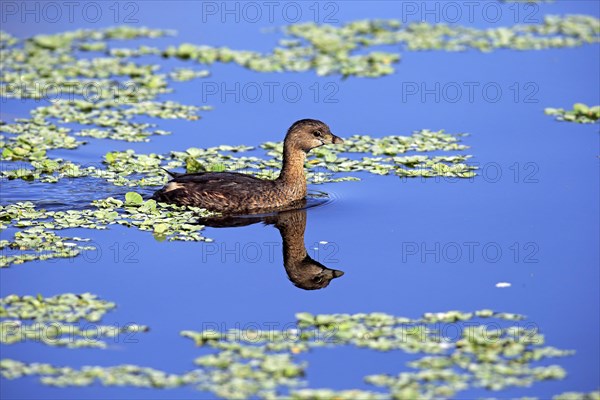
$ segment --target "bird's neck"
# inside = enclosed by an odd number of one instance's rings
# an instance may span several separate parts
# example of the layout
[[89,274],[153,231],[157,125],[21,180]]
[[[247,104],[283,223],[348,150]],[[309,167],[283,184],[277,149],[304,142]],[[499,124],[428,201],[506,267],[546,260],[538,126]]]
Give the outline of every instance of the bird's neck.
[[277,177],[277,182],[293,192],[289,194],[295,198],[290,200],[296,200],[302,198],[306,195],[306,179],[304,169],[304,165],[306,158],[306,153],[299,149],[289,148],[284,145],[282,169],[278,178]]
[[304,241],[304,236],[306,225],[306,212],[303,211],[299,212],[295,212],[280,214],[277,222],[275,225],[280,232],[282,239],[284,264],[287,270],[294,270],[300,267],[303,260],[307,257],[307,253]]

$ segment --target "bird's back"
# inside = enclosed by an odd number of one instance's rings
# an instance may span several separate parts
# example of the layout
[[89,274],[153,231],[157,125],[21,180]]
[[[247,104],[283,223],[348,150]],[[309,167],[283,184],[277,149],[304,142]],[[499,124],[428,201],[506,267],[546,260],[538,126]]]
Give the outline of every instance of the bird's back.
[[209,172],[205,173],[184,174],[178,175],[153,195],[153,199],[162,202],[201,207],[213,211],[229,213],[245,213],[252,212],[258,209],[273,207],[285,200],[277,189],[274,181],[260,179],[246,174],[227,172]]

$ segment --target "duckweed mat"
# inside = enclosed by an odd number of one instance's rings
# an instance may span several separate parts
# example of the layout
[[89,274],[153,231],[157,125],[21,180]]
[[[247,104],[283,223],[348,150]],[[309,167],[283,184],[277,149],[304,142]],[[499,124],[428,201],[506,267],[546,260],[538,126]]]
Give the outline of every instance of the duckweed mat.
[[[367,399],[414,398],[427,399],[460,397],[468,389],[479,388],[494,391],[517,387],[528,387],[540,381],[564,379],[566,373],[560,365],[548,364],[550,360],[570,355],[574,353],[546,346],[537,326],[520,315],[481,310],[472,312],[427,313],[417,320],[381,313],[359,314],[297,314],[295,327],[283,330],[226,330],[182,331],[181,336],[192,340],[199,349],[194,368],[180,375],[134,365],[122,365],[111,367],[88,366],[78,369],[42,363],[24,363],[9,359],[0,360],[0,374],[9,380],[27,376],[37,376],[43,384],[54,386],[87,386],[98,383],[108,386],[127,386],[160,389],[190,386],[223,398],[236,398],[349,399],[358,397]],[[332,347],[361,348],[392,354],[402,352],[414,355],[406,365],[406,371],[395,374],[373,374],[363,379],[374,390],[337,390],[310,388],[310,369],[308,363],[302,360],[302,354]],[[43,320],[54,314],[60,319],[79,319],[114,306],[89,294],[81,295],[66,294],[50,298],[9,296],[2,299],[3,309],[13,317],[22,315]],[[555,399],[596,399],[598,392],[588,393],[564,393]],[[443,333],[450,327],[459,334],[449,337]]]
[[582,103],[574,103],[572,110],[567,110],[560,108],[545,108],[545,114],[555,116],[557,121],[563,121],[587,124],[596,123],[600,118],[600,106],[595,106],[591,107]]
[[117,340],[119,336],[129,335],[148,331],[148,327],[131,323],[124,326],[102,325],[97,324],[107,312],[111,311],[116,307],[115,303],[107,302],[90,293],[76,294],[68,293],[46,298],[40,295],[34,296],[24,296],[10,295],[4,298],[0,298],[0,344],[7,345],[28,341],[40,343],[50,346],[73,348],[107,348],[106,339]]

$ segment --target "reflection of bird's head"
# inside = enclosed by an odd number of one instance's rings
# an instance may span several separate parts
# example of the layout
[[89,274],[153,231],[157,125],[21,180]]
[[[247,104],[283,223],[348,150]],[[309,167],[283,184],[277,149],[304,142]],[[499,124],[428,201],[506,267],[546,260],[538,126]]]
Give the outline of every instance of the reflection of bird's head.
[[295,211],[279,213],[275,221],[275,225],[280,232],[283,244],[283,252],[284,266],[289,279],[298,287],[307,290],[311,290],[324,288],[328,286],[331,280],[344,275],[342,271],[330,269],[310,257],[307,253],[304,241],[304,236],[306,224],[306,210]]
[[328,268],[307,255],[298,265],[286,265],[286,271],[290,280],[298,287],[307,290],[312,290],[325,288],[329,285],[330,281],[345,274],[343,271]]
[[[304,236],[306,225],[306,209],[300,209],[281,212],[273,215],[241,216],[224,216],[200,219],[203,225],[214,227],[238,227],[250,225],[259,222],[267,224],[272,224],[279,230],[282,239],[284,267],[291,282],[297,287],[307,290],[321,289],[327,287],[332,280],[345,274],[341,271],[329,268],[310,257],[307,253],[304,241]],[[301,205],[305,204],[304,198]]]

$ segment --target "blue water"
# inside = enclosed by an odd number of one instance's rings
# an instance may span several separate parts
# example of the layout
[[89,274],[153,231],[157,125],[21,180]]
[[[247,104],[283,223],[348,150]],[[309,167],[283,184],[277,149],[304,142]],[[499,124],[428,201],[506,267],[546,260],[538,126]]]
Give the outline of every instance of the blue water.
[[[346,272],[323,290],[303,291],[289,282],[282,265],[280,235],[274,227],[258,224],[240,228],[206,229],[206,235],[215,239],[214,244],[157,242],[149,234],[118,226],[106,231],[73,230],[64,233],[92,238],[102,252],[69,260],[33,263],[0,270],[0,295],[41,293],[46,296],[67,292],[92,292],[117,303],[119,308],[106,316],[102,323],[124,324],[134,322],[151,326],[151,332],[133,337],[138,343],[115,343],[107,350],[66,350],[31,343],[0,347],[0,357],[71,366],[137,364],[179,373],[193,368],[192,359],[201,352],[179,334],[180,330],[214,326],[231,328],[255,325],[280,328],[294,321],[295,312],[329,313],[382,312],[418,318],[423,312],[488,309],[524,314],[543,331],[548,345],[577,351],[575,356],[554,360],[568,371],[567,379],[499,393],[471,390],[459,398],[537,396],[544,399],[565,391],[592,391],[600,385],[599,257],[600,182],[598,125],[562,124],[543,114],[544,107],[569,107],[574,103],[600,104],[600,59],[598,45],[578,48],[524,52],[500,51],[489,53],[403,52],[396,74],[378,79],[318,77],[313,73],[258,74],[230,65],[210,66],[211,77],[174,85],[175,93],[162,97],[188,104],[215,106],[201,121],[158,121],[160,129],[172,130],[175,134],[139,144],[95,140],[76,151],[58,151],[51,154],[83,162],[97,162],[106,151],[133,148],[138,152],[160,152],[225,144],[255,144],[281,138],[291,121],[307,117],[325,120],[338,136],[406,134],[421,128],[471,133],[465,140],[482,174],[472,180],[404,180],[396,177],[359,174],[361,181],[319,185],[312,188],[330,193],[335,201],[309,210],[305,241],[310,255],[329,267]],[[268,51],[279,35],[260,31],[265,27],[286,25],[286,20],[276,13],[273,25],[266,14],[256,23],[204,14],[201,2],[139,2],[135,16],[143,26],[178,29],[180,35],[151,42],[157,46],[189,42]],[[410,357],[342,348],[320,350],[304,356],[310,363],[307,377],[311,387],[370,388],[361,379],[370,373],[398,373]],[[177,398],[211,397],[190,388],[165,391],[102,387],[59,389],[43,386],[34,378],[0,382],[0,397],[8,399]],[[90,200],[126,192],[124,188],[93,187],[73,180],[60,183],[47,196],[46,185],[10,181],[2,183],[2,202],[27,199]],[[424,8],[421,2],[356,2],[337,2],[327,10],[322,2],[319,21],[327,11],[341,22],[363,18],[407,18],[407,3]],[[84,27],[97,28],[114,24],[106,2],[100,22],[88,23],[76,12],[73,24],[64,17],[55,24],[4,14],[3,29],[19,37]],[[598,1],[557,1],[532,9],[518,8],[520,23],[533,10],[538,19],[547,14],[579,13],[600,16]],[[220,87],[234,88],[237,82],[242,87],[300,87],[303,93],[295,103],[278,89],[271,100],[265,90],[256,103],[248,96],[224,95]],[[495,24],[476,13],[472,25],[481,27],[514,24],[514,6],[502,5],[503,19]],[[2,117],[24,114],[32,102],[10,101],[2,103]],[[305,20],[314,20],[310,3],[299,3]],[[498,281],[511,283],[510,288],[496,288]],[[468,85],[475,88],[472,100],[467,93]],[[455,87],[466,88],[456,99]],[[497,99],[491,90],[502,89]]]

